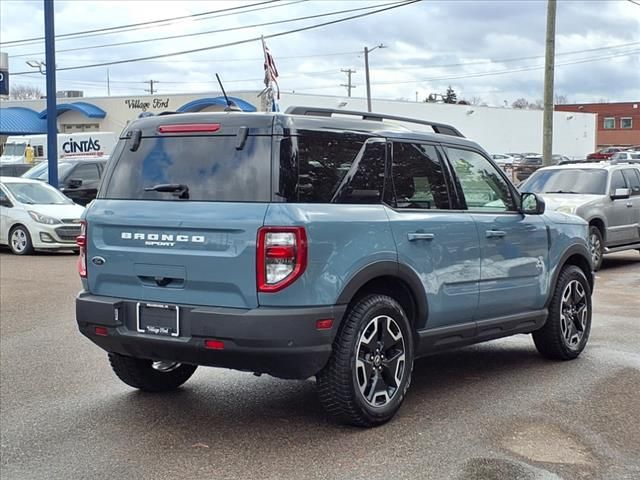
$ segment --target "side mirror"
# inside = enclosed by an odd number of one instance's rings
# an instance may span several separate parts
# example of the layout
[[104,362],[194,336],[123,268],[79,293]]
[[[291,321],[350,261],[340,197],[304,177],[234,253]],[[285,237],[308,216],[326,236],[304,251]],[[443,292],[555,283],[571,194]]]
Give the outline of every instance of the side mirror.
[[8,198],[4,198],[0,200],[0,206],[10,208],[14,207],[13,206],[11,202]]
[[81,187],[83,183],[82,179],[75,178],[71,178],[68,182],[68,187],[71,188],[77,188]]
[[612,200],[619,199],[626,199],[630,197],[630,189],[626,188],[617,188],[610,196]]
[[536,215],[542,215],[545,211],[545,203],[543,199],[534,193],[523,193],[521,196],[521,212],[525,214]]

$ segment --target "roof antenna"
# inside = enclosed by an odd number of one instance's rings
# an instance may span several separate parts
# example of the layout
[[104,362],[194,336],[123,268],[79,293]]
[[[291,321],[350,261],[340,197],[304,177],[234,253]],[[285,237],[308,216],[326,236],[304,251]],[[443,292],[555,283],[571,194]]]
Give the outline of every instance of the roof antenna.
[[243,111],[234,102],[229,99],[226,93],[221,80],[218,74],[219,73],[216,73],[216,77],[221,89],[227,104],[227,105],[224,110],[225,112],[238,111]]

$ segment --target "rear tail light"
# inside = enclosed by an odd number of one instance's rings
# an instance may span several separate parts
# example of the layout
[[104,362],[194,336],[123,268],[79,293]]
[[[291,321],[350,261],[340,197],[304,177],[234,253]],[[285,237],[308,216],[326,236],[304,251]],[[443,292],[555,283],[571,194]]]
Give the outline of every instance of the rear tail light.
[[305,229],[301,227],[262,227],[258,233],[257,258],[257,279],[258,291],[267,293],[280,291],[292,283],[304,273],[307,265],[307,241]]
[[87,225],[86,221],[82,220],[81,223],[81,231],[80,235],[76,239],[76,244],[79,250],[79,256],[77,262],[77,267],[80,277],[85,278],[87,277],[87,254],[86,250],[87,242]]

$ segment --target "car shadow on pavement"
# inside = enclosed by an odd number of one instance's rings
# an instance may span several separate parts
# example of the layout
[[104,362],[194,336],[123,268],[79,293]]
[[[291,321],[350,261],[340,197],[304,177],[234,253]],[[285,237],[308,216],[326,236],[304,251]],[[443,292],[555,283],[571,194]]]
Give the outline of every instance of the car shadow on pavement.
[[630,252],[623,256],[618,255],[614,256],[604,256],[602,264],[599,272],[602,272],[604,270],[614,270],[614,269],[627,267],[631,265],[638,264],[640,265],[640,252]]
[[[317,399],[314,381],[285,381],[266,376],[261,377],[211,369],[202,370],[182,388],[175,392],[159,395],[135,391],[127,391],[104,400],[107,404],[98,407],[108,410],[129,430],[150,421],[158,428],[175,432],[186,428],[200,442],[212,442],[212,429],[226,437],[241,438],[254,434],[259,435],[268,431],[277,438],[278,432],[285,436],[287,429],[313,427],[307,435],[321,440],[328,432],[345,431],[364,432],[364,430],[342,426],[328,419]],[[496,385],[506,381],[530,383],[532,377],[550,369],[550,363],[539,356],[531,344],[529,348],[521,342],[517,345],[500,345],[486,344],[430,356],[417,361],[414,368],[412,384],[405,402],[397,417],[388,426],[399,425],[415,414],[423,416],[437,405],[438,417],[453,413],[454,406],[469,401],[482,385]]]

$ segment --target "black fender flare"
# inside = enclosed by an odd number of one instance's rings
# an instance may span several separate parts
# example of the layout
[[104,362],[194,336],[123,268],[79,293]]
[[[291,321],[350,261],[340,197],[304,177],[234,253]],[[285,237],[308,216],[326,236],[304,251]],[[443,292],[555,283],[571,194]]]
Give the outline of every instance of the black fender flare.
[[545,304],[545,308],[548,308],[552,299],[552,295],[556,285],[558,277],[562,268],[567,262],[569,258],[575,255],[581,255],[590,267],[591,272],[585,272],[588,281],[592,292],[594,288],[594,273],[591,255],[586,246],[577,244],[574,244],[567,249],[563,254],[558,263],[558,267],[555,271],[549,285],[549,289],[548,298]]
[[366,266],[361,269],[351,277],[342,290],[337,300],[336,304],[341,305],[350,303],[356,294],[365,284],[374,279],[379,277],[388,276],[396,277],[402,280],[408,286],[415,301],[416,312],[415,327],[417,331],[425,327],[428,315],[428,307],[426,293],[423,284],[418,275],[414,270],[407,266],[393,261],[379,261]]

